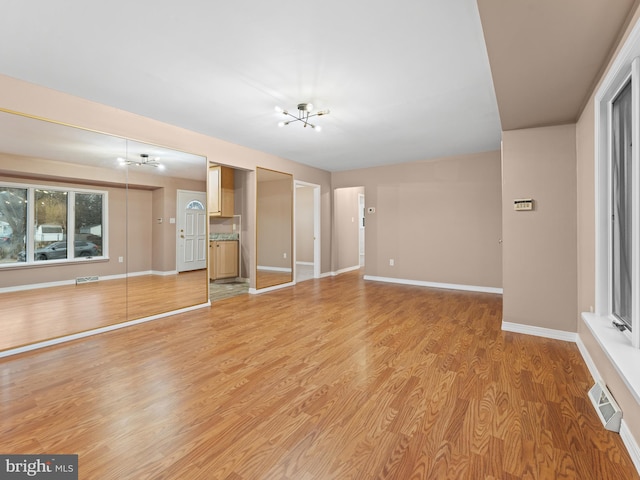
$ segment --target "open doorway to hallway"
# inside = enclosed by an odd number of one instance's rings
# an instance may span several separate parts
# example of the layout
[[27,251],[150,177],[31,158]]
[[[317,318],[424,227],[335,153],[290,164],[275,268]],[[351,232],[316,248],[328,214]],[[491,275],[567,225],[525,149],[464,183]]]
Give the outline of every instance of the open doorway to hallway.
[[365,262],[365,220],[364,216],[365,202],[365,193],[363,185],[356,187],[343,187],[334,189],[334,208],[335,250],[334,266],[333,270],[337,273],[342,273],[363,267]]
[[362,267],[365,265],[365,197],[364,193],[358,193],[358,202],[359,224],[359,266]]
[[295,250],[295,281],[299,282],[320,277],[320,186],[300,181],[295,181],[295,220],[294,224],[295,234],[294,246]]

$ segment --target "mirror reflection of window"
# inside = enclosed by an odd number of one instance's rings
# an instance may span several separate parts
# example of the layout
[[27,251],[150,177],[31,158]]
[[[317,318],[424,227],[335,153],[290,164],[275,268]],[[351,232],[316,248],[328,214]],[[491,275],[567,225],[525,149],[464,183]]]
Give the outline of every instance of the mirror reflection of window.
[[0,186],[0,263],[12,263],[17,262],[19,253],[25,251],[26,246],[25,242],[26,238],[27,212],[27,188],[13,188],[4,186]]
[[75,215],[75,234],[74,238],[77,244],[82,242],[82,246],[86,248],[78,252],[76,247],[76,254],[85,255],[94,244],[99,255],[103,250],[103,195],[95,193],[76,193],[74,205]]
[[66,241],[67,227],[67,192],[59,191],[51,191],[40,189],[35,189],[35,233],[34,237],[35,243],[34,260],[38,261],[42,260],[59,259],[67,258],[66,244],[62,241]]

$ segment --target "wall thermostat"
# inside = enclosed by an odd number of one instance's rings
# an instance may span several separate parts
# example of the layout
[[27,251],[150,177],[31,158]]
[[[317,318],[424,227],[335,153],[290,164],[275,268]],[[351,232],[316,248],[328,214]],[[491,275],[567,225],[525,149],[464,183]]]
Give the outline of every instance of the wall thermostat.
[[533,199],[515,199],[514,202],[514,210],[517,211],[528,211],[533,210]]

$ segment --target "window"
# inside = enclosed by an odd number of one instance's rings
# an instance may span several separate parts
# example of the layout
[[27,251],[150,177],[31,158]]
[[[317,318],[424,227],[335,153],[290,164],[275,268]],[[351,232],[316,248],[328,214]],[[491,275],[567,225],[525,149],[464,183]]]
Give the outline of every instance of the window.
[[26,247],[27,209],[27,196],[28,190],[25,188],[13,188],[9,186],[0,186],[0,264],[10,263],[14,263],[18,261],[18,253],[24,251]]
[[620,321],[620,325],[632,330],[632,281],[631,277],[632,245],[632,226],[633,222],[632,213],[632,144],[631,133],[632,123],[631,82],[629,81],[612,103],[611,120],[611,171],[610,176],[611,204],[611,288],[612,304],[611,313]]
[[[593,312],[583,312],[582,319],[636,399],[640,403],[640,294],[640,148],[640,62],[640,22],[637,22],[615,58],[595,94],[595,278],[595,308]],[[613,327],[613,321],[623,326],[621,331]]]
[[104,250],[103,234],[106,229],[105,217],[107,193],[100,191],[73,190],[32,185],[5,184],[0,185],[0,266],[13,265],[20,263],[35,264],[70,261],[105,255]]
[[[34,260],[47,260],[53,258],[67,258],[66,253],[66,246],[63,252],[60,242],[67,238],[67,228],[68,206],[67,201],[68,193],[65,191],[53,191],[41,189],[35,189],[35,222],[36,230],[34,238],[35,240]],[[51,245],[56,242],[57,248]]]
[[186,209],[200,210],[204,210],[205,209],[203,203],[197,200],[192,200],[187,204]]
[[640,127],[637,123],[640,118],[640,61],[637,56],[640,52],[640,29],[638,32],[637,53],[627,58],[619,58],[596,95],[596,314],[607,319],[610,327],[613,322],[636,349],[640,347],[640,175],[639,151],[636,147],[640,142]]
[[98,252],[102,252],[103,244],[102,238],[103,216],[103,195],[99,193],[75,193],[75,229],[74,236],[76,241],[81,239],[96,245]]

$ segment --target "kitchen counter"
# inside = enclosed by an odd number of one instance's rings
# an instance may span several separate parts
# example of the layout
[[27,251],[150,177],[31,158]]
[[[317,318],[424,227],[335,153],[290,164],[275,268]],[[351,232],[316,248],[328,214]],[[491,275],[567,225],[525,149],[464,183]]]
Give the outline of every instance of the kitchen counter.
[[209,240],[212,241],[228,241],[239,240],[239,235],[236,233],[211,233],[209,236]]

